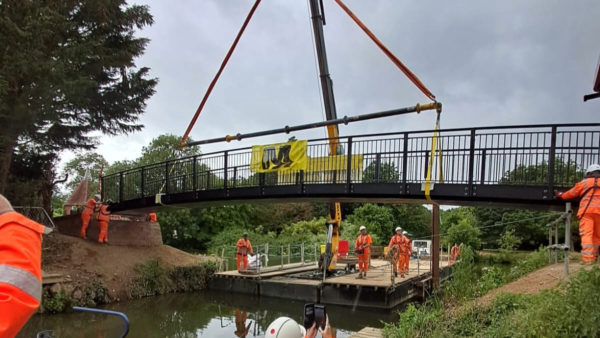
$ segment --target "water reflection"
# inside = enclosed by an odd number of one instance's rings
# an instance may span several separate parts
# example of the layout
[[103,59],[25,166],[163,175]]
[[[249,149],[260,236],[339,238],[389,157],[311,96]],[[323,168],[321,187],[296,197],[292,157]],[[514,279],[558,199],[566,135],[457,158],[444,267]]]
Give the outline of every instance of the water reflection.
[[[237,294],[214,292],[168,295],[127,302],[111,304],[103,308],[126,313],[130,320],[130,337],[264,337],[264,331],[272,321],[281,316],[288,316],[302,324],[303,302],[272,298],[260,298]],[[17,337],[35,337],[36,333],[43,330],[54,330],[55,337],[119,337],[123,330],[123,322],[117,317],[77,312],[57,315],[35,315]],[[337,337],[344,338],[366,326],[382,327],[381,321],[391,321],[396,319],[396,311],[354,310],[342,307],[326,306],[332,326],[337,328]]]

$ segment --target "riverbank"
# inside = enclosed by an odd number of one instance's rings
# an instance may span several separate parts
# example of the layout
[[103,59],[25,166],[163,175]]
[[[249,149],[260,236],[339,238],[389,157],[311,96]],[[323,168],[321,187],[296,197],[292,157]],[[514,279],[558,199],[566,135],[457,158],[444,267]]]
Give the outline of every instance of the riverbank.
[[383,331],[385,337],[422,336],[475,336],[479,337],[498,336],[595,336],[599,328],[594,313],[600,313],[600,305],[597,301],[597,296],[600,292],[600,269],[596,267],[582,267],[578,260],[571,260],[568,279],[562,278],[563,267],[562,263],[539,267],[514,279],[515,273],[526,271],[540,263],[547,254],[546,250],[530,253],[526,260],[513,266],[508,273],[499,276],[508,283],[494,289],[488,286],[498,282],[498,270],[490,266],[480,275],[473,273],[472,265],[459,263],[455,265],[454,280],[423,305],[409,306],[395,323],[387,324]]
[[165,293],[200,289],[206,287],[206,280],[214,271],[215,261],[202,256],[190,254],[166,245],[159,245],[148,247],[132,247],[104,245],[57,233],[53,233],[44,237],[42,245],[42,269],[45,275],[52,277],[45,279],[41,312],[61,312],[73,305],[92,306]]

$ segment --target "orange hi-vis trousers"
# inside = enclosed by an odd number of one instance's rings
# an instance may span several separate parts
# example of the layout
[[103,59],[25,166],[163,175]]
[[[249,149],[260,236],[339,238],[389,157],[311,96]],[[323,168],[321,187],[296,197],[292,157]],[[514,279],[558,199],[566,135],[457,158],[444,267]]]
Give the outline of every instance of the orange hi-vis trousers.
[[358,259],[358,265],[359,271],[367,271],[369,267],[370,250],[366,249],[365,249],[363,253],[364,254],[359,254],[357,255]]
[[82,225],[80,235],[82,238],[86,237],[86,234],[89,223],[93,214],[93,209],[88,208],[86,207],[82,213],[81,216],[82,221]]
[[405,253],[404,256],[404,270],[408,271],[409,269],[409,263],[410,257],[409,253]]
[[98,221],[99,228],[100,230],[99,232],[98,243],[108,243],[107,233],[108,231],[108,222],[104,221]]
[[[237,270],[246,270],[248,265],[248,258],[247,254],[245,254],[237,253],[236,256]],[[241,269],[240,269],[242,266],[243,264],[243,268]]]
[[397,270],[400,274],[404,274],[405,270],[405,255],[407,254],[401,253],[399,254],[398,255]]
[[595,262],[597,258],[600,244],[600,214],[586,212],[579,222],[579,226],[582,249],[581,253],[582,257],[582,262],[586,263]]

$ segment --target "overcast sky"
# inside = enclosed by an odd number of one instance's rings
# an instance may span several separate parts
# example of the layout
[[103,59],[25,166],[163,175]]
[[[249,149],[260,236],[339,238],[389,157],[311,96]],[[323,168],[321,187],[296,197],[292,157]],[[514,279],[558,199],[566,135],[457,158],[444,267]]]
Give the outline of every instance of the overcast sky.
[[[442,128],[517,124],[599,122],[600,99],[583,103],[582,95],[591,93],[600,50],[600,0],[568,1],[546,0],[460,1],[346,0],[346,4],[435,95],[443,103]],[[191,134],[197,140],[324,120],[307,0],[263,0],[254,16],[207,103]],[[158,135],[166,133],[182,135],[254,1],[250,0],[154,1],[130,1],[148,5],[156,23],[138,34],[151,39],[144,56],[137,60],[137,65],[151,67],[151,75],[160,80],[141,120],[145,127],[143,131],[127,136],[103,138],[98,150],[110,162],[138,157],[142,147]],[[375,112],[429,102],[427,98],[400,72],[332,0],[324,0],[327,25],[324,29],[330,70],[339,117]],[[340,135],[425,129],[434,127],[434,113],[424,113],[363,122],[340,127]],[[289,135],[276,136],[202,147],[203,152],[285,141]],[[299,139],[325,137],[324,128],[294,134]]]

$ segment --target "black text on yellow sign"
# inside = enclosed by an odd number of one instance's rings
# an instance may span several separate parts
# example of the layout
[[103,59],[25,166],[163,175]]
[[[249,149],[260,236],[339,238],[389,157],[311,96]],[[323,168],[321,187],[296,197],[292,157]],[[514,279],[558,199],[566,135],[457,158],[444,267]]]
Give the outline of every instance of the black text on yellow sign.
[[280,171],[283,170],[306,170],[308,161],[307,156],[307,140],[297,141],[252,147],[251,171],[260,173]]

